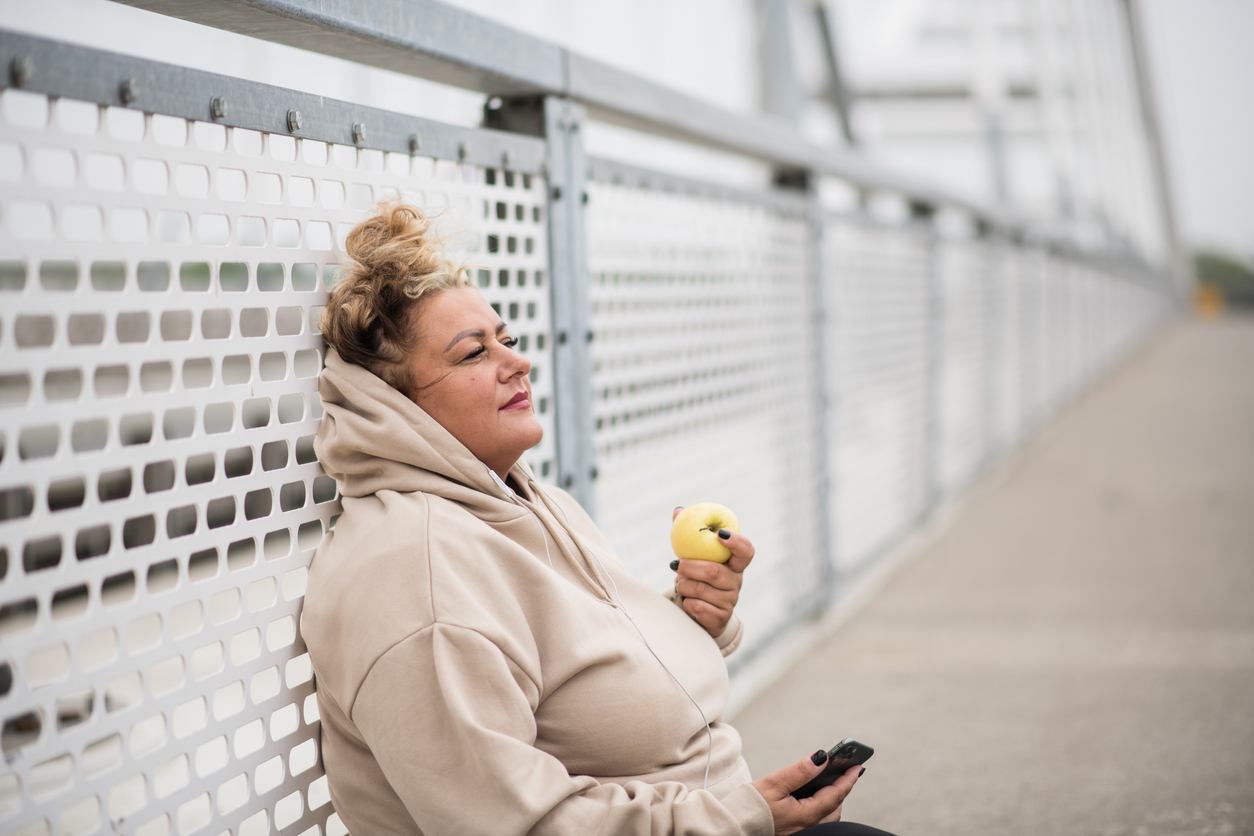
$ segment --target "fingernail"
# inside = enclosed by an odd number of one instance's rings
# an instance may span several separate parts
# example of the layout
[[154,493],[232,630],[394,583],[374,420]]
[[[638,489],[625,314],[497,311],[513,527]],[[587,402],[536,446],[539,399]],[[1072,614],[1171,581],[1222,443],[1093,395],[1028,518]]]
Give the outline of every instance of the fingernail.
[[669,565],[672,571],[677,571],[679,567],[679,560],[675,558]]
[[811,757],[812,762],[817,766],[824,764],[828,758],[828,753],[824,750],[820,749],[814,753]]
[[861,777],[866,771],[866,767],[862,767],[859,773],[859,777]]
[[677,506],[672,510],[675,511],[682,511],[684,507],[685,506]]
[[726,529],[719,529],[718,536],[722,539],[726,540],[730,538],[731,532]]

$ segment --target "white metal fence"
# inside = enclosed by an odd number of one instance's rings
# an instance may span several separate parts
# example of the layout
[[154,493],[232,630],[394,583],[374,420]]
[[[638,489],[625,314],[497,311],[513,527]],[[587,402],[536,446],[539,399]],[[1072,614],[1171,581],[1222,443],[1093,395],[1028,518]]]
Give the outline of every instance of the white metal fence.
[[738,609],[749,628],[745,650],[770,639],[777,626],[791,622],[798,606],[812,612],[826,566],[822,518],[822,474],[817,427],[822,402],[807,207],[802,200],[774,203],[598,182],[589,187],[588,231],[597,466],[596,517],[629,569],[659,589],[671,584],[669,534],[672,508],[712,500],[733,508],[758,549],[750,591]]
[[309,559],[338,507],[334,482],[320,471],[311,446],[321,412],[316,385],[323,349],[316,324],[348,230],[375,201],[396,196],[439,213],[451,244],[477,261],[476,282],[512,328],[533,364],[533,392],[549,438],[527,456],[538,475],[551,474],[553,437],[545,187],[541,174],[331,143],[12,89],[0,94],[0,422],[0,711],[6,769],[0,780],[0,828],[13,833],[138,833],[318,831],[331,811],[319,763],[312,671],[296,630]]
[[[1002,236],[942,236],[926,218],[895,224],[824,212],[806,191],[737,192],[595,160],[586,168],[576,146],[578,112],[561,105],[545,111],[563,132],[558,140],[442,126],[182,70],[183,94],[146,102],[127,81],[135,63],[0,32],[0,64],[46,49],[97,67],[97,74],[0,93],[0,702],[5,768],[0,777],[0,829],[10,833],[340,833],[319,766],[314,685],[297,627],[308,562],[339,504],[311,451],[320,411],[315,382],[324,349],[315,325],[348,228],[377,200],[397,196],[440,213],[452,246],[477,259],[476,280],[528,354],[546,440],[527,456],[540,478],[567,485],[589,503],[630,569],[659,588],[670,582],[667,536],[672,506],[713,499],[735,508],[759,552],[739,608],[751,632],[738,658],[751,659],[829,603],[842,576],[871,561],[1143,338],[1172,305],[1149,271],[1088,261]],[[591,441],[595,483],[562,457],[564,428]],[[583,399],[558,376],[583,364],[590,384]],[[146,85],[160,85],[162,68],[146,65]],[[236,123],[226,104],[249,102]],[[219,108],[214,85],[232,90]]]

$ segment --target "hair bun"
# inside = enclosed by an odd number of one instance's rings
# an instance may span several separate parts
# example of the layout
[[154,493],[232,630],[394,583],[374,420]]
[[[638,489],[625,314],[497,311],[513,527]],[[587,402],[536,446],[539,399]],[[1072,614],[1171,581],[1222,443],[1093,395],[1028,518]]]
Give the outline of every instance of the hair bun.
[[445,259],[442,241],[434,234],[430,218],[414,206],[395,201],[379,203],[376,212],[356,225],[346,237],[345,249],[350,261],[333,287],[319,322],[325,340],[347,361],[365,367],[396,388],[406,390],[409,384],[406,361],[417,345],[413,316],[419,299],[444,290],[470,285],[461,267]]

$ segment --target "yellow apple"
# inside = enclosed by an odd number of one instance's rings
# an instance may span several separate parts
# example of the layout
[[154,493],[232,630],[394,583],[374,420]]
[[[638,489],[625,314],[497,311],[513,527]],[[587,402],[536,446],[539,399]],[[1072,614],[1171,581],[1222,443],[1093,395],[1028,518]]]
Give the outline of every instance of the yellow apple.
[[731,510],[719,504],[706,502],[696,504],[683,509],[673,522],[670,537],[673,551],[678,558],[703,560],[724,563],[731,557],[731,551],[718,536],[719,528],[739,532],[738,520]]

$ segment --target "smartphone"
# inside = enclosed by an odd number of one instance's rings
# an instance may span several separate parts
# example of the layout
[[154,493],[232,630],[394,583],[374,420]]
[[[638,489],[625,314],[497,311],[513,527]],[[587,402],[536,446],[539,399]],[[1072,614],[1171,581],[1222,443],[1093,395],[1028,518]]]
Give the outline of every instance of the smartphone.
[[812,780],[791,794],[794,798],[801,799],[812,796],[821,789],[834,783],[852,766],[865,763],[875,753],[873,748],[852,738],[845,738],[828,752],[828,757],[824,770]]

